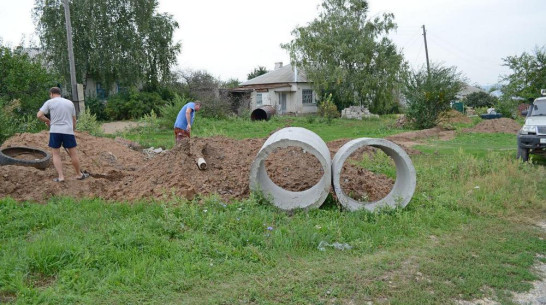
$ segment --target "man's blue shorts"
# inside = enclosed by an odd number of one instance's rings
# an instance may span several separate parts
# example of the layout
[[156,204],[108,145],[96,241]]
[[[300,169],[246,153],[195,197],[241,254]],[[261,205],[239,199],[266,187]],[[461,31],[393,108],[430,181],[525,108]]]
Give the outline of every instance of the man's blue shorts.
[[61,145],[65,148],[69,149],[77,146],[75,137],[74,135],[58,133],[50,133],[49,146],[49,147],[54,148],[59,148],[62,146]]

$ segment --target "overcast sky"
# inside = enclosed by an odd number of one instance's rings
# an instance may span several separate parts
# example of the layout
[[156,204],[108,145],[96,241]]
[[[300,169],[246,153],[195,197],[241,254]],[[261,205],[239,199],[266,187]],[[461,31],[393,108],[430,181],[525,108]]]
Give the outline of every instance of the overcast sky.
[[[454,66],[467,77],[471,84],[487,85],[497,83],[500,76],[511,72],[502,65],[502,58],[534,51],[536,47],[546,46],[546,0],[369,0],[370,18],[386,12],[393,12],[399,29],[391,37],[414,68],[421,68],[426,62],[422,25],[426,26],[429,57],[430,61],[449,66]],[[279,45],[292,39],[291,31],[297,26],[304,26],[318,16],[318,6],[322,0],[278,0],[274,1],[256,0],[203,0],[197,1],[175,0],[159,0],[158,12],[172,14],[181,27],[175,32],[175,40],[182,42],[182,51],[178,59],[178,69],[204,70],[223,80],[234,78],[245,81],[248,73],[258,66],[263,66],[273,70],[275,62],[289,63],[289,56]],[[34,0],[20,0],[16,1],[0,0],[0,36],[6,45],[18,45],[21,40],[36,41],[31,13]]]

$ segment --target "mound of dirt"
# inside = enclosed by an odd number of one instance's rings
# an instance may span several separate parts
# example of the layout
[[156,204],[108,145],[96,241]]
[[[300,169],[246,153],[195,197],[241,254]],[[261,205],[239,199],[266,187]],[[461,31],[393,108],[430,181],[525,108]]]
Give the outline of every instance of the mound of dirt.
[[438,121],[440,124],[443,123],[472,123],[472,119],[468,117],[462,113],[456,110],[452,109],[450,110],[445,112],[441,114]]
[[446,130],[440,127],[433,127],[433,128],[407,132],[402,133],[387,137],[386,139],[395,143],[403,148],[409,154],[417,154],[421,152],[411,148],[412,146],[423,143],[423,140],[428,139],[434,138],[446,141],[455,138],[455,131],[451,130]]
[[465,132],[491,133],[504,133],[515,134],[519,131],[522,126],[519,123],[512,119],[506,118],[500,118],[498,119],[484,120],[472,128],[464,129]]
[[[74,180],[75,175],[68,154],[62,149],[61,154],[66,180],[60,184],[51,180],[57,176],[53,164],[44,170],[29,167],[13,166],[0,166],[0,197],[10,197],[21,201],[25,200],[43,202],[54,196],[67,196],[75,198],[99,197],[108,200],[131,201],[149,198],[158,199],[176,197],[192,199],[197,195],[217,194],[227,202],[234,199],[241,199],[249,196],[249,174],[250,166],[266,139],[254,139],[236,140],[223,137],[199,138],[188,139],[170,150],[161,152],[152,158],[123,141],[92,136],[86,133],[76,133],[81,168],[91,173],[91,177],[82,181]],[[309,188],[319,180],[323,173],[320,165],[314,156],[295,147],[281,149],[269,156],[266,161],[266,168],[271,179],[282,188],[293,191],[301,191]],[[376,175],[363,169],[354,169],[350,167],[344,175],[349,182],[343,189],[348,194],[366,195],[371,201],[386,197],[393,184],[392,179]],[[47,145],[49,136],[47,131],[34,134],[18,134],[7,140],[1,147],[20,146],[33,147],[49,151]],[[339,140],[328,144],[332,156],[347,140]],[[196,163],[197,157],[204,157],[207,163],[207,170],[199,170]],[[351,158],[359,159],[357,154]]]

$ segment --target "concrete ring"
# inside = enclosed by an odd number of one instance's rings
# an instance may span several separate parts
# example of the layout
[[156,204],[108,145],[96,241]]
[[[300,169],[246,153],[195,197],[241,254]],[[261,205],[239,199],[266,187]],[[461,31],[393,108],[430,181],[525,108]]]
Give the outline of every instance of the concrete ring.
[[[262,146],[251,166],[250,171],[249,183],[251,191],[261,191],[267,197],[271,197],[274,205],[281,209],[285,210],[317,208],[322,204],[328,195],[331,187],[331,161],[329,149],[324,141],[316,134],[309,130],[299,127],[289,127],[280,130],[271,135]],[[291,146],[299,147],[312,154],[319,160],[323,170],[323,175],[319,181],[311,188],[300,192],[295,192],[283,189],[274,183],[268,175],[265,166],[265,161],[269,155],[278,148],[290,147]]]
[[[359,210],[364,208],[369,211],[373,211],[378,208],[385,207],[405,207],[411,199],[414,193],[416,186],[416,172],[411,160],[405,151],[397,145],[385,139],[369,138],[360,138],[351,141],[342,146],[335,155],[332,164],[333,186],[338,199],[342,206],[351,211]],[[340,177],[343,166],[347,158],[355,151],[364,146],[370,146],[381,149],[383,152],[393,159],[395,163],[397,176],[394,186],[387,196],[375,202],[361,202],[353,199],[346,194],[341,187],[340,182]]]

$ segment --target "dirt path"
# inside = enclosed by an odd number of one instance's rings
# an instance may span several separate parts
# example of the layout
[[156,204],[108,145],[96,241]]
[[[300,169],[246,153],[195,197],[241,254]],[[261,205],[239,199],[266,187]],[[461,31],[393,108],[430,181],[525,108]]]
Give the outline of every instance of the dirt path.
[[133,128],[140,125],[141,123],[133,121],[113,121],[115,122],[110,122],[102,124],[101,129],[102,127],[102,131],[106,134],[112,134],[128,129]]

